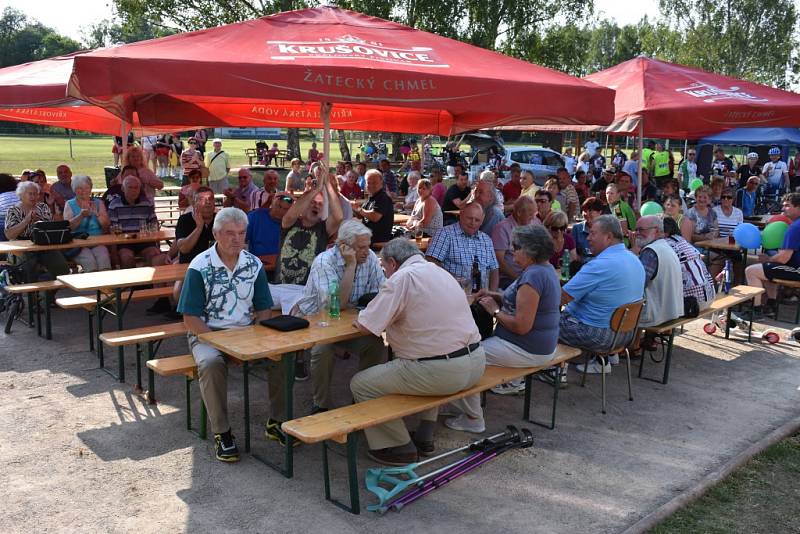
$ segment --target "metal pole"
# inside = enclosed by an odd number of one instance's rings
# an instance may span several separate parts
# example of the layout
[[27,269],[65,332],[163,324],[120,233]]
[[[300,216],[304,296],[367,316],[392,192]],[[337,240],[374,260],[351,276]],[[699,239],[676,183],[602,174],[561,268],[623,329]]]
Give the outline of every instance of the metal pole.
[[68,138],[69,136],[69,140],[70,160],[74,160],[73,150],[72,139],[71,129],[67,128]]
[[642,183],[642,170],[645,163],[643,159],[643,153],[642,155],[643,147],[644,125],[644,119],[640,117],[639,123],[639,127],[638,150],[640,160],[638,167],[637,194],[637,200],[639,209],[641,209]]

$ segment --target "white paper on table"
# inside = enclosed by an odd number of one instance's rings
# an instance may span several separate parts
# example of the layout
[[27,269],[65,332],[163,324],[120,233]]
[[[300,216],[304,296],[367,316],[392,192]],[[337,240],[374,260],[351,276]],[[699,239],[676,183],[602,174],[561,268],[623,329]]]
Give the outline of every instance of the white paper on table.
[[289,314],[291,310],[301,298],[306,286],[294,284],[268,284],[274,307],[280,307],[282,314]]

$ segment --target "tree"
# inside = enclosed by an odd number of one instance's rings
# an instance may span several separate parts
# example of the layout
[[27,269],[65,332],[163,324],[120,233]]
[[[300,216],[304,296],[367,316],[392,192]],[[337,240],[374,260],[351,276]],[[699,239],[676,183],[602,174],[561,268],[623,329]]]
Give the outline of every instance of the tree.
[[91,26],[88,31],[84,33],[84,41],[88,48],[97,48],[112,45],[116,43],[130,43],[162,37],[176,33],[170,29],[163,26],[160,22],[142,18],[123,21],[105,19]]
[[667,55],[670,60],[727,75],[785,88],[798,81],[800,72],[800,57],[798,53],[798,8],[792,0],[727,0],[722,2],[707,0],[660,0],[660,10],[665,23],[676,29],[682,38],[679,47],[666,46]]
[[29,19],[21,12],[15,9],[7,7],[0,18],[0,67],[10,66],[73,52],[81,49],[80,43],[59,34],[52,29]]

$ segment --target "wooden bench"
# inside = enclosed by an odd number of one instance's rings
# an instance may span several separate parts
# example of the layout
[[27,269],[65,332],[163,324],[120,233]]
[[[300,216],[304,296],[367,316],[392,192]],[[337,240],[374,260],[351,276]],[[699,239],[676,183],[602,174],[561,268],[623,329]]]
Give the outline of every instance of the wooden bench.
[[[97,297],[93,295],[81,295],[77,296],[57,298],[55,302],[60,308],[68,310],[75,309],[81,309],[86,310],[88,314],[89,330],[89,350],[94,352],[94,338],[95,340],[93,319],[98,305]],[[128,298],[124,299],[126,303],[171,296],[172,294],[173,286],[160,287],[137,290],[133,291]],[[99,304],[102,306],[106,306],[114,301],[114,293],[103,293],[104,297]]]
[[[800,290],[800,281],[795,281],[775,279],[772,280],[778,287],[776,299],[777,306],[776,315],[776,320],[780,315],[780,310],[784,288],[796,289]],[[796,324],[800,323],[800,301],[794,304],[796,309],[794,323]]]
[[[674,342],[675,330],[683,327],[687,324],[698,319],[710,316],[716,313],[726,311],[725,338],[729,340],[732,307],[748,302],[750,303],[748,337],[747,342],[751,341],[754,299],[765,291],[765,289],[742,285],[731,288],[729,294],[719,293],[709,307],[701,311],[697,317],[689,318],[683,317],[669,321],[660,325],[644,328],[645,333],[661,337],[668,336],[666,354],[664,361],[664,373],[660,382],[666,385],[668,381]],[[639,363],[638,377],[658,382],[658,380],[642,376],[644,362],[646,358],[643,353]]]
[[[37,334],[41,336],[42,331],[41,312],[41,308],[44,307],[45,339],[52,339],[52,326],[50,308],[52,293],[65,287],[63,283],[57,280],[32,283],[9,285],[4,289],[13,294],[23,294],[27,296],[28,314],[29,325],[33,327],[34,321],[34,311],[37,330]],[[39,295],[43,293],[44,299],[43,306],[39,306]]]
[[[184,376],[186,380],[186,412],[187,430],[194,432],[191,419],[191,382],[197,379],[197,366],[191,354],[187,354],[150,360],[146,362],[148,370],[148,390],[145,394],[149,403],[156,404],[154,374],[165,377],[172,376]],[[202,439],[206,439],[206,426],[207,416],[206,409],[201,396],[201,409],[199,429],[196,433]]]
[[[480,380],[473,386],[455,394],[439,396],[390,395],[285,422],[281,426],[287,435],[308,444],[321,442],[323,447],[323,474],[326,499],[357,515],[360,509],[356,462],[357,443],[356,432],[390,421],[422,412],[468,396],[483,393],[495,386],[520,378],[525,378],[523,419],[534,424],[554,429],[561,369],[568,361],[580,356],[581,349],[559,344],[555,358],[544,366],[525,368],[513,368],[488,366]],[[551,425],[546,425],[530,419],[530,406],[533,375],[546,370],[553,366],[559,366],[554,388]],[[347,444],[347,456],[350,499],[349,507],[330,497],[330,479],[327,456],[327,440]]]
[[[162,341],[169,338],[178,337],[186,334],[187,330],[183,322],[176,322],[111,332],[104,332],[98,337],[101,342],[110,347],[123,347],[134,345],[136,352],[137,387],[140,391],[142,387],[141,376],[141,368],[143,345],[147,345],[147,356],[146,361],[154,359]],[[117,375],[124,377],[124,368],[120,368]],[[124,359],[118,363],[124,367]]]

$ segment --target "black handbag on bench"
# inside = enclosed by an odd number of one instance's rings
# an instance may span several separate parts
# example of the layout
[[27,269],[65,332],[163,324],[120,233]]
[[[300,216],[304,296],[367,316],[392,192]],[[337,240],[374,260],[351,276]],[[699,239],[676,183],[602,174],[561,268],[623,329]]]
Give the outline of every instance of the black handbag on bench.
[[285,332],[297,330],[309,327],[310,323],[305,319],[288,315],[281,315],[260,321],[260,325]]
[[72,235],[68,221],[64,220],[60,221],[38,221],[32,225],[31,240],[37,245],[55,245],[69,243],[72,241]]

